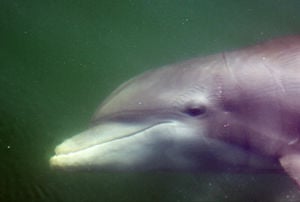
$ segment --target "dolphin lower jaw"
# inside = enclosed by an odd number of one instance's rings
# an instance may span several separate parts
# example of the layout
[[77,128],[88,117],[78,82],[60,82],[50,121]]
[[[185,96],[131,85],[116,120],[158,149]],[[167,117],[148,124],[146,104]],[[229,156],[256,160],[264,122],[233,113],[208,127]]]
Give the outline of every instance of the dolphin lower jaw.
[[[64,142],[56,148],[56,154],[50,160],[50,164],[52,167],[66,169],[91,169],[94,167],[101,170],[127,170],[127,166],[132,167],[136,164],[137,166],[148,157],[152,155],[151,153],[155,150],[154,146],[156,147],[162,139],[166,140],[172,138],[172,132],[174,128],[178,128],[178,122],[172,121],[163,121],[147,126],[143,125],[133,128],[129,125],[123,124],[114,124],[113,132],[118,134],[114,135],[108,134],[98,134],[102,126],[97,126],[98,130],[96,129],[88,130]],[[106,139],[106,135],[114,136],[114,138]],[[91,141],[91,137],[98,137],[97,142],[95,138]],[[130,131],[130,133],[124,133],[124,131]],[[83,148],[81,142],[85,142]],[[90,141],[89,144],[85,141]],[[110,132],[106,130],[105,133]]]
[[130,142],[129,139],[134,139],[134,137],[129,137],[125,140],[118,140],[101,144],[95,145],[85,149],[74,152],[63,154],[58,154],[53,156],[50,160],[50,164],[52,167],[66,169],[86,169],[86,168],[90,169],[97,166],[97,167],[102,168],[108,167],[108,169],[113,162],[115,167],[117,164],[121,164],[125,157],[125,156],[122,157],[123,153],[121,153],[116,156],[117,152],[118,152],[125,142]]

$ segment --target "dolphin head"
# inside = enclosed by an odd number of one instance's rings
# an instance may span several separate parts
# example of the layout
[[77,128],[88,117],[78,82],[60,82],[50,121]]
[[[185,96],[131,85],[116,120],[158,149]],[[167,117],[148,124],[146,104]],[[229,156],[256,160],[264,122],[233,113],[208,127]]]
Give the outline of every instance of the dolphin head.
[[300,175],[299,110],[299,69],[300,37],[291,37],[276,39],[244,49],[195,59],[147,72],[128,81],[115,90],[99,107],[92,119],[90,128],[58,145],[55,150],[55,155],[49,160],[52,167],[64,169],[113,171],[160,170],[185,171],[208,171],[217,170],[228,171],[259,170],[284,169],[300,187]]
[[205,58],[197,59],[147,72],[126,82],[113,92],[100,106],[93,117],[91,123],[91,128],[67,140],[55,148],[55,155],[51,158],[50,163],[53,167],[66,169],[95,170],[113,171],[118,170],[124,171],[133,170],[197,170],[201,168],[207,169],[219,167],[212,164],[212,158],[236,160],[236,149],[228,148],[228,144],[222,143],[215,138],[211,137],[211,131],[218,131],[217,125],[221,125],[227,113],[220,113],[219,98],[222,92],[218,75],[223,73],[224,61],[221,54]]
[[[214,77],[216,72],[220,72],[220,65],[224,64],[221,56],[213,56],[213,60],[208,57],[189,61],[145,73],[126,82],[117,89],[102,103],[92,119],[92,127],[73,137],[66,140],[55,149],[55,154],[49,162],[54,167],[66,169],[128,170],[192,170],[210,165],[204,161],[210,161],[211,150],[215,147],[220,147],[221,142],[207,137],[212,122],[217,121],[215,114],[218,109],[215,91],[217,87]],[[205,157],[201,163],[201,156]]]

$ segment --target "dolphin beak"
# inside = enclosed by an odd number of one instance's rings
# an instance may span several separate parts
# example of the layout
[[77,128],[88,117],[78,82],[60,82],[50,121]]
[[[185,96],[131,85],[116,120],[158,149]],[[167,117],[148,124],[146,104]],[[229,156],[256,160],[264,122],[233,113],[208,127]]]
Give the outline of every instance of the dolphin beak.
[[[88,167],[88,169],[97,168],[106,168],[112,171],[111,167],[118,169],[118,164],[122,165],[126,164],[130,165],[132,162],[138,160],[133,158],[136,151],[141,151],[138,145],[143,145],[148,139],[149,133],[156,129],[166,125],[170,125],[170,122],[161,122],[149,124],[136,124],[113,122],[109,122],[105,123],[102,123],[79,134],[65,141],[56,147],[54,156],[50,160],[50,167],[68,169],[79,169]],[[144,153],[139,153],[139,159]]]

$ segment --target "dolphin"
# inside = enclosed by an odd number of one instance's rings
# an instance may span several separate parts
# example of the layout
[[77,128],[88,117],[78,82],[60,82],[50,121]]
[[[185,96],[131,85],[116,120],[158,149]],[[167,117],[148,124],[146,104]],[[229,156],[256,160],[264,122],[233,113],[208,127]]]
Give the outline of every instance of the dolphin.
[[236,171],[250,170],[259,171],[285,171],[300,187],[300,36],[291,36],[270,40],[250,47],[192,59],[179,63],[148,71],[126,82],[114,91],[99,107],[92,118],[90,128],[66,140],[55,148],[55,154],[50,160],[50,165],[54,168],[73,170],[127,171]]

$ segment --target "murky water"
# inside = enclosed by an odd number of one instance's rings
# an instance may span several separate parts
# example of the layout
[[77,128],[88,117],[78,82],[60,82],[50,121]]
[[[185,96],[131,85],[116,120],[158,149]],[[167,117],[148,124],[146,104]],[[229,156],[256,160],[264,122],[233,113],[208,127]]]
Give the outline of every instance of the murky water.
[[105,201],[176,201],[180,202],[237,201],[288,201],[292,202],[300,201],[300,193],[297,188],[285,174],[275,173],[201,173],[83,173],[54,171],[49,168],[48,161],[53,152],[55,146],[63,140],[87,128],[90,117],[99,103],[118,85],[131,77],[148,69],[175,62],[198,55],[204,55],[238,47],[276,36],[300,33],[300,3],[296,1],[267,0],[263,1],[225,1],[221,0],[195,1],[63,1],[54,2],[36,1],[0,0],[0,149],[0,201],[60,201],[64,202]]

